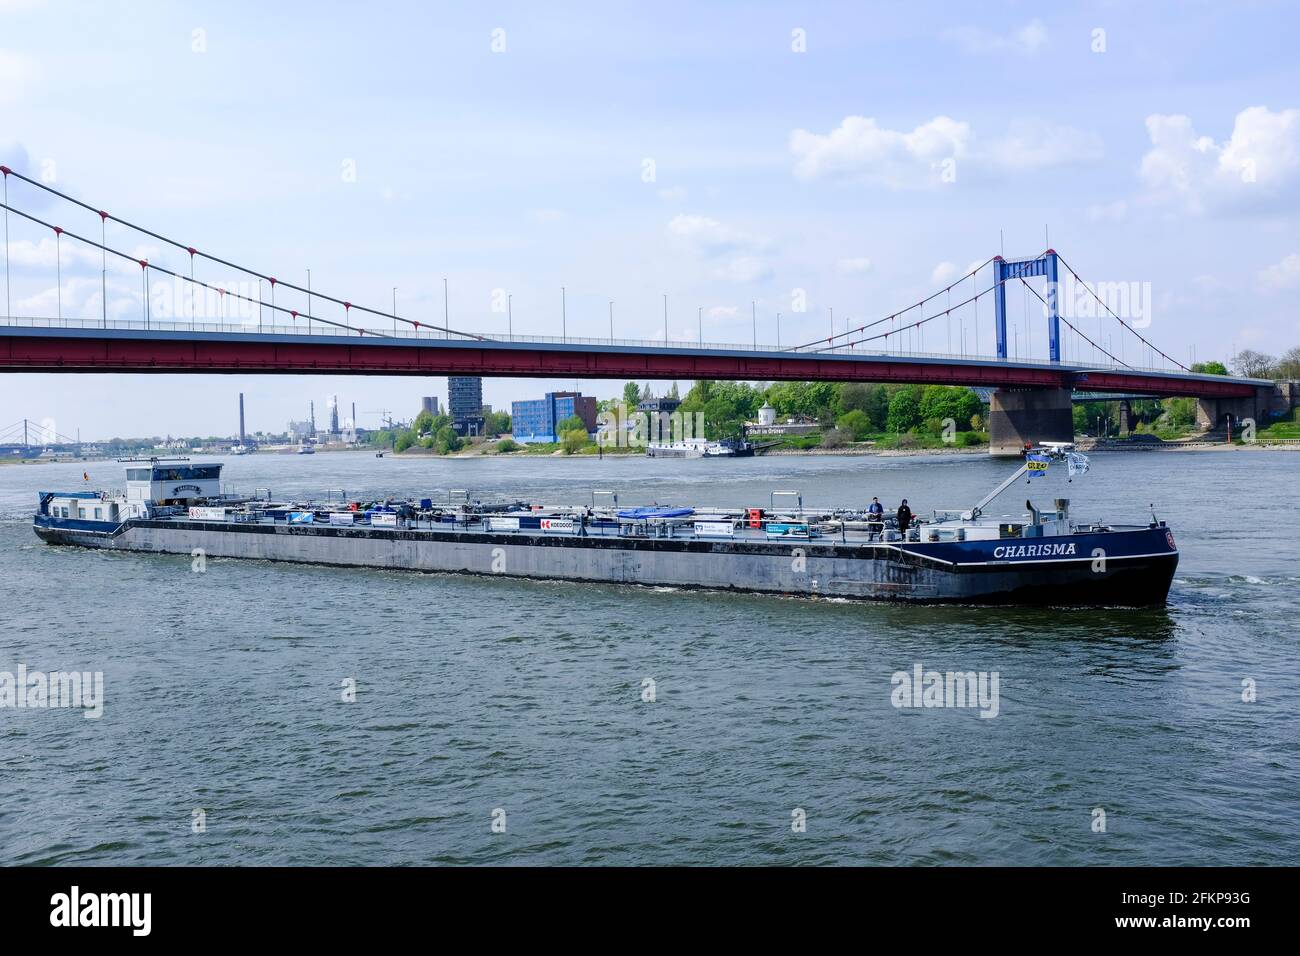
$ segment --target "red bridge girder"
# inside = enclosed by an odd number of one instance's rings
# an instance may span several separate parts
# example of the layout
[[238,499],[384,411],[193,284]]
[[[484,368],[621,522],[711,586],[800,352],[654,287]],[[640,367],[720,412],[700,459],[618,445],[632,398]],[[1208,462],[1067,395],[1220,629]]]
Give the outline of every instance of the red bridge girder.
[[489,377],[648,379],[801,380],[884,382],[1018,388],[1080,387],[1088,390],[1208,398],[1250,397],[1258,385],[1232,378],[1102,370],[958,359],[747,352],[681,348],[655,349],[583,344],[530,345],[514,343],[431,340],[392,343],[380,338],[359,339],[327,337],[305,342],[295,337],[252,334],[106,333],[84,330],[0,328],[0,372],[227,374],[477,375]]

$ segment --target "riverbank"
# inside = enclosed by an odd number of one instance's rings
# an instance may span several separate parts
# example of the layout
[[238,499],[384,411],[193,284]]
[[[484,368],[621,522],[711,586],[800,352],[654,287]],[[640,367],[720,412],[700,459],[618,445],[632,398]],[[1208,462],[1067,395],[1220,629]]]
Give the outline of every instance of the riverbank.
[[[1091,439],[1080,439],[1075,445],[1080,452],[1091,453],[1234,451],[1300,451],[1300,442],[1289,443],[1277,442],[1236,443],[1185,441],[1141,441],[1113,440],[1101,442]],[[773,448],[760,453],[757,457],[901,457],[967,455],[989,455],[989,445],[963,447],[951,446],[903,449],[868,446],[848,446],[831,449]],[[487,458],[545,460],[601,460],[602,456],[589,451],[569,455],[561,451],[534,453],[519,451],[498,453],[475,448],[448,454],[439,454],[433,450],[412,448],[399,453],[388,451],[385,456],[403,459],[482,459]],[[640,457],[642,453],[635,449],[604,453],[607,458]]]
[[[1300,440],[1262,440],[1250,443],[1238,442],[1183,440],[1109,440],[1098,442],[1095,438],[1076,439],[1076,448],[1084,453],[1114,452],[1283,451],[1300,452]],[[951,446],[924,448],[881,448],[865,444],[828,449],[772,448],[759,453],[759,457],[906,457],[961,454],[977,455],[990,453],[987,444],[961,447]],[[636,449],[605,450],[603,456],[589,450],[569,455],[560,450],[544,452],[494,452],[475,447],[448,454],[440,454],[433,450],[413,447],[402,452],[384,450],[384,456],[403,459],[462,459],[507,458],[583,460],[600,460],[605,457],[640,457],[643,453]],[[59,464],[72,462],[105,463],[109,458],[54,459],[0,458],[0,467]],[[320,453],[362,453],[373,457],[376,450],[360,448],[321,448]],[[261,455],[286,456],[290,453],[266,449]],[[189,457],[220,458],[224,456],[190,452]]]

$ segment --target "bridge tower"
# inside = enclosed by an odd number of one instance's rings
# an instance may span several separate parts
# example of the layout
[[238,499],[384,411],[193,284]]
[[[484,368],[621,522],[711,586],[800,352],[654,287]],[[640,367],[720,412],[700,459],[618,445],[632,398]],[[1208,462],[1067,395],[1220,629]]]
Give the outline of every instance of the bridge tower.
[[[1043,441],[1073,441],[1073,429],[1071,388],[1014,390],[998,389],[990,397],[990,453],[996,456],[1011,456],[1020,454],[1025,444],[1036,444]],[[1044,254],[1029,259],[1007,260],[1000,256],[993,258],[996,346],[998,360],[1008,360],[1005,284],[1018,279],[1045,276],[1048,326],[1049,360],[1055,364],[1061,361],[1058,297],[1059,265],[1057,252],[1049,248]]]
[[1007,260],[1000,256],[994,257],[994,291],[997,358],[1004,360],[1008,358],[1006,322],[1006,283],[1017,279],[1041,276],[1046,278],[1046,295],[1048,318],[1049,359],[1053,362],[1061,361],[1058,297],[1059,262],[1057,253],[1049,248],[1044,254],[1029,259]]

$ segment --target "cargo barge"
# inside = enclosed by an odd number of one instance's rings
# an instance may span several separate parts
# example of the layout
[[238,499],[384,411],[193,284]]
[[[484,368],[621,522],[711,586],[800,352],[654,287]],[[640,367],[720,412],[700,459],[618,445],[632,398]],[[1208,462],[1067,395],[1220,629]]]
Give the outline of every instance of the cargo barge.
[[869,510],[806,509],[797,491],[771,492],[767,507],[704,509],[660,507],[621,508],[613,492],[593,492],[590,505],[552,506],[523,502],[418,499],[396,501],[288,502],[222,493],[221,465],[157,459],[127,462],[126,492],[40,492],[34,532],[46,543],[123,551],[296,562],[387,569],[892,601],[1158,607],[1165,602],[1179,558],[1172,533],[1154,514],[1146,525],[1080,524],[1071,519],[1068,499],[1056,499],[1049,510],[1026,503],[1027,513],[1018,520],[994,520],[983,508],[1024,476],[1028,482],[1055,463],[1085,473],[1088,460],[1061,444],[1028,451],[1020,468],[969,510],[939,511],[905,529]]

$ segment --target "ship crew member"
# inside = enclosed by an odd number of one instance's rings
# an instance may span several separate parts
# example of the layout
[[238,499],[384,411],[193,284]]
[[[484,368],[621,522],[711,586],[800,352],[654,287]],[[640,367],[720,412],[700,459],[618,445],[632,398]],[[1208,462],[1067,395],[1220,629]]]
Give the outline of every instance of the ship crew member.
[[871,505],[867,508],[868,516],[868,541],[874,540],[878,533],[883,540],[883,518],[884,510],[877,496],[873,497]]
[[899,533],[905,539],[908,528],[912,521],[913,515],[907,503],[907,499],[903,499],[897,511],[896,517]]

